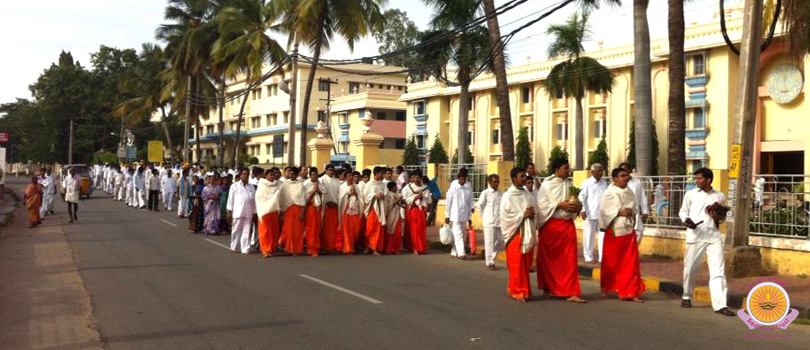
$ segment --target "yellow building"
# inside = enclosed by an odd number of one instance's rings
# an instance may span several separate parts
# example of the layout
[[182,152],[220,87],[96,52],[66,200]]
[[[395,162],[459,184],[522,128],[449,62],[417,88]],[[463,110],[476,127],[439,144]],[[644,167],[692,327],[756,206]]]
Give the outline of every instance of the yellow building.
[[[738,57],[727,48],[719,30],[719,22],[716,18],[712,23],[687,26],[685,40],[687,72],[686,83],[687,130],[686,135],[688,170],[701,166],[717,169],[728,169],[729,150],[733,135],[738,66]],[[810,56],[794,57],[788,53],[778,33],[773,43],[762,55],[760,63],[755,172],[771,174],[810,174],[810,153],[803,150],[810,148],[810,102],[805,101],[803,81],[809,78],[806,68],[810,62]],[[476,163],[486,163],[501,159],[498,108],[495,96],[495,80],[492,74],[484,74],[475,79],[470,86],[472,107],[467,126],[458,125],[459,88],[446,86],[434,80],[410,84],[401,100],[407,103],[407,135],[416,137],[421,150],[429,149],[436,135],[451,153],[458,147],[459,128],[466,128],[471,139],[470,148]],[[573,163],[580,152],[574,152],[575,100],[550,98],[544,87],[544,80],[557,61],[532,62],[528,59],[507,69],[512,122],[515,138],[521,128],[528,128],[534,159],[540,168],[544,167],[552,147],[559,145],[569,150]],[[585,146],[590,155],[603,136],[606,140],[612,168],[625,161],[633,113],[633,45],[600,49],[587,55],[596,59],[611,70],[615,76],[614,92],[604,95],[589,94],[584,101],[584,124]],[[664,38],[651,41],[653,114],[660,151],[658,155],[661,173],[666,173],[667,159],[668,40]],[[741,10],[728,10],[727,23],[729,36],[738,44],[742,25]]]
[[[362,126],[357,118],[362,118],[367,111],[371,111],[374,118],[383,119],[374,123],[373,130],[383,132],[386,139],[381,148],[381,158],[394,164],[398,164],[404,149],[405,131],[405,103],[398,101],[406,87],[406,75],[398,72],[403,68],[368,64],[340,65],[338,71],[318,67],[312,93],[306,128],[302,128],[301,121],[305,88],[311,65],[300,63],[297,78],[296,98],[297,104],[294,139],[295,153],[294,163],[298,163],[300,155],[300,133],[305,129],[308,142],[317,135],[314,129],[318,121],[324,121],[328,127],[327,136],[335,140],[336,146],[331,153],[333,162],[352,161],[353,145],[340,151],[342,130],[352,131],[348,134],[350,141],[359,133]],[[248,94],[240,134],[241,150],[251,157],[256,157],[262,165],[286,165],[289,134],[290,95],[281,90],[282,79],[289,87],[292,75],[288,66],[282,74],[273,75]],[[202,162],[216,163],[219,134],[219,111],[215,105],[201,119],[200,149]],[[226,101],[223,116],[226,164],[232,155],[240,109],[243,97]],[[242,92],[245,87],[244,79],[228,81],[227,96],[233,96]],[[193,136],[196,129],[192,128],[192,148],[196,141]],[[325,164],[306,164],[321,167]]]

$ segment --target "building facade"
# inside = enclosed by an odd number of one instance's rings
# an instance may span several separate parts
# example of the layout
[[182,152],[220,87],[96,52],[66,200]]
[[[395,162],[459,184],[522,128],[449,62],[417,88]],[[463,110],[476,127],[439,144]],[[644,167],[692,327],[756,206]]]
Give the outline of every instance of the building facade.
[[[734,128],[734,110],[738,73],[738,57],[724,44],[717,16],[713,22],[687,26],[685,40],[686,62],[686,151],[688,171],[703,166],[715,169],[727,169]],[[795,57],[789,53],[778,31],[777,35],[760,59],[759,94],[757,117],[755,172],[770,174],[810,174],[810,154],[804,150],[810,148],[810,102],[806,101],[804,83],[809,77],[806,68],[810,62],[810,56]],[[483,74],[471,83],[471,107],[468,126],[458,126],[459,88],[445,86],[433,80],[411,84],[400,100],[407,103],[407,135],[416,137],[421,150],[429,149],[437,136],[451,153],[457,148],[461,130],[466,130],[475,163],[485,163],[501,159],[500,126],[493,74]],[[515,138],[521,128],[528,128],[535,164],[544,167],[550,151],[556,144],[566,148],[574,161],[581,153],[573,149],[574,143],[576,100],[551,98],[544,88],[545,77],[559,61],[532,62],[528,59],[507,69],[512,124]],[[626,160],[634,111],[633,66],[634,54],[632,45],[600,49],[587,55],[596,59],[611,70],[616,79],[611,94],[588,94],[583,101],[585,146],[587,154],[591,154],[603,137],[607,142],[611,168]],[[651,41],[653,114],[655,131],[659,142],[659,173],[667,172],[668,74],[668,40],[664,38]],[[737,7],[726,12],[729,35],[738,46],[742,31],[742,11]]]

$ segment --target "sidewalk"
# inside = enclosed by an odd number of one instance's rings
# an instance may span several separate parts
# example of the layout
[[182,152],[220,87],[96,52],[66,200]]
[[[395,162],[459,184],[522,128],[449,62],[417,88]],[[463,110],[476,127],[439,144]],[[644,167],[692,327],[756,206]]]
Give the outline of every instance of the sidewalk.
[[[57,215],[46,216],[43,225],[33,229],[28,229],[28,212],[18,201],[19,205],[13,213],[13,222],[0,229],[0,330],[0,348],[9,349],[102,349],[102,343],[93,318],[91,301],[76,266],[73,251],[62,228],[64,209],[64,204],[56,204]],[[0,215],[9,205],[13,210],[16,196],[7,195],[0,207]],[[24,186],[11,184],[6,186],[19,196]]]

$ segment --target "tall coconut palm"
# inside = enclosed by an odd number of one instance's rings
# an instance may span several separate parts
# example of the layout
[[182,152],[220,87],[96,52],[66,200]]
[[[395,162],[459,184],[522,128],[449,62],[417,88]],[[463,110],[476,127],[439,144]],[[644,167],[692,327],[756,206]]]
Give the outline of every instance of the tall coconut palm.
[[[310,48],[313,52],[313,56],[305,90],[301,116],[301,132],[299,141],[300,163],[305,165],[307,152],[306,139],[306,128],[313,86],[317,67],[322,51],[329,48],[330,43],[336,34],[344,38],[352,51],[356,41],[370,33],[372,28],[384,24],[384,18],[381,13],[381,9],[387,1],[383,0],[274,0],[271,4],[275,17],[287,19],[279,29],[286,31],[291,38],[295,37]],[[294,124],[294,119],[289,121]]]
[[584,122],[583,99],[587,92],[599,94],[611,92],[614,81],[614,75],[596,60],[590,57],[582,56],[584,52],[583,42],[589,39],[590,31],[588,25],[589,13],[585,11],[571,15],[565,24],[549,26],[546,34],[552,37],[552,41],[548,48],[547,52],[549,59],[565,58],[565,60],[554,66],[547,77],[545,88],[549,94],[557,98],[574,98],[576,102],[574,151],[575,155],[575,169],[584,169],[584,164],[586,157],[586,150],[584,146]]
[[652,157],[654,157],[652,150],[652,135],[653,131],[652,112],[651,77],[650,36],[647,15],[649,0],[634,0],[633,4],[634,26],[634,65],[633,69],[634,85],[634,100],[636,160],[636,167],[639,175],[652,175]]
[[250,94],[249,90],[250,86],[263,76],[262,70],[268,62],[281,62],[286,54],[283,49],[274,39],[267,35],[273,23],[272,8],[266,6],[262,0],[233,0],[219,12],[216,18],[218,25],[220,37],[213,45],[213,54],[216,59],[224,63],[224,75],[233,77],[242,73],[245,77],[245,89],[238,117],[232,162],[232,166],[236,168],[239,152],[241,126],[244,116],[244,111]]
[[[467,25],[471,21],[483,15],[482,0],[422,0],[435,11],[430,23],[432,29],[422,34],[422,43],[431,43],[421,49],[421,55],[427,67],[431,70],[431,74],[439,80],[449,84],[456,84],[460,86],[458,121],[458,136],[460,149],[469,149],[468,126],[468,115],[471,108],[470,100],[469,87],[474,73],[482,69],[491,70],[493,61],[491,53],[492,47],[487,26],[480,26],[471,28],[454,36],[447,36],[447,32],[455,28]],[[447,81],[447,67],[450,63],[456,66],[456,82]],[[457,163],[463,164],[474,160],[466,158],[467,152],[458,152]]]
[[810,7],[805,0],[782,0],[782,9],[781,11],[784,30],[787,34],[790,49],[793,53],[802,55],[810,53]]
[[684,79],[685,75],[685,62],[684,47],[685,33],[684,0],[668,0],[669,68],[668,132],[668,175],[683,175],[686,169],[685,148],[685,128],[686,120]]

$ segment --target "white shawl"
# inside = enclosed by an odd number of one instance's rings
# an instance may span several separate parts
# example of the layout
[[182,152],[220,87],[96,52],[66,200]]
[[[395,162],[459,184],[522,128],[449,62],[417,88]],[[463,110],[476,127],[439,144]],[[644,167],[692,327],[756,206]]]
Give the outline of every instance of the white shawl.
[[257,215],[260,217],[272,212],[278,212],[280,209],[280,202],[279,197],[281,186],[280,181],[275,181],[271,182],[263,178],[258,181],[256,195],[256,201]]
[[381,193],[386,193],[386,188],[384,182],[371,179],[365,186],[363,196],[366,204],[365,215],[368,216],[372,206],[375,211],[381,224],[385,225],[386,223],[384,200],[377,200],[374,196]]
[[[315,208],[320,208],[323,202],[323,197],[326,190],[322,185],[319,185],[319,189],[317,193],[312,197],[312,203]],[[306,180],[303,185],[305,189],[306,193],[306,197],[307,199],[312,195],[315,190],[315,186],[316,182],[311,180]],[[307,203],[308,206],[311,203]]]
[[521,244],[523,254],[528,253],[535,245],[535,240],[536,214],[534,219],[530,219],[524,218],[525,211],[530,207],[537,207],[527,191],[521,187],[511,186],[502,196],[500,204],[500,224],[504,240],[508,244],[515,236],[519,231],[522,235],[522,240]]
[[[417,186],[411,183],[403,187],[402,191],[402,195],[405,200],[408,207],[415,206],[423,208],[428,208],[432,201],[431,193],[430,192],[425,185]],[[416,196],[422,193],[422,199],[417,201]]]
[[396,225],[400,223],[401,213],[399,203],[401,198],[398,193],[389,191],[385,196],[386,224],[386,234],[394,234],[396,229]]
[[302,207],[306,206],[305,190],[303,186],[303,182],[298,180],[289,180],[281,184],[282,195],[279,196],[280,200],[280,207],[282,211],[286,211],[290,206],[295,205]]
[[333,203],[338,204],[339,200],[339,193],[341,185],[340,181],[327,175],[322,175],[320,179],[322,191],[324,194],[323,198],[324,202],[328,203],[332,202]]
[[633,233],[635,222],[635,215],[629,218],[628,217],[618,216],[619,211],[623,209],[632,209],[635,213],[637,209],[634,192],[628,186],[622,189],[612,184],[604,192],[599,205],[599,216],[598,221],[600,229],[606,230],[612,226],[614,236],[624,236]]
[[537,200],[537,226],[542,227],[551,218],[571,219],[575,218],[576,213],[566,211],[561,209],[557,209],[557,206],[560,202],[568,200],[569,194],[569,188],[571,184],[570,180],[561,178],[553,175],[544,180],[539,190],[536,194]]
[[[344,213],[350,215],[359,215],[362,211],[362,201],[359,190],[355,184],[350,185],[344,184],[340,186],[338,209],[339,207],[338,219],[340,227],[342,227],[342,221]],[[354,188],[355,192],[354,194],[350,194],[351,188]]]

